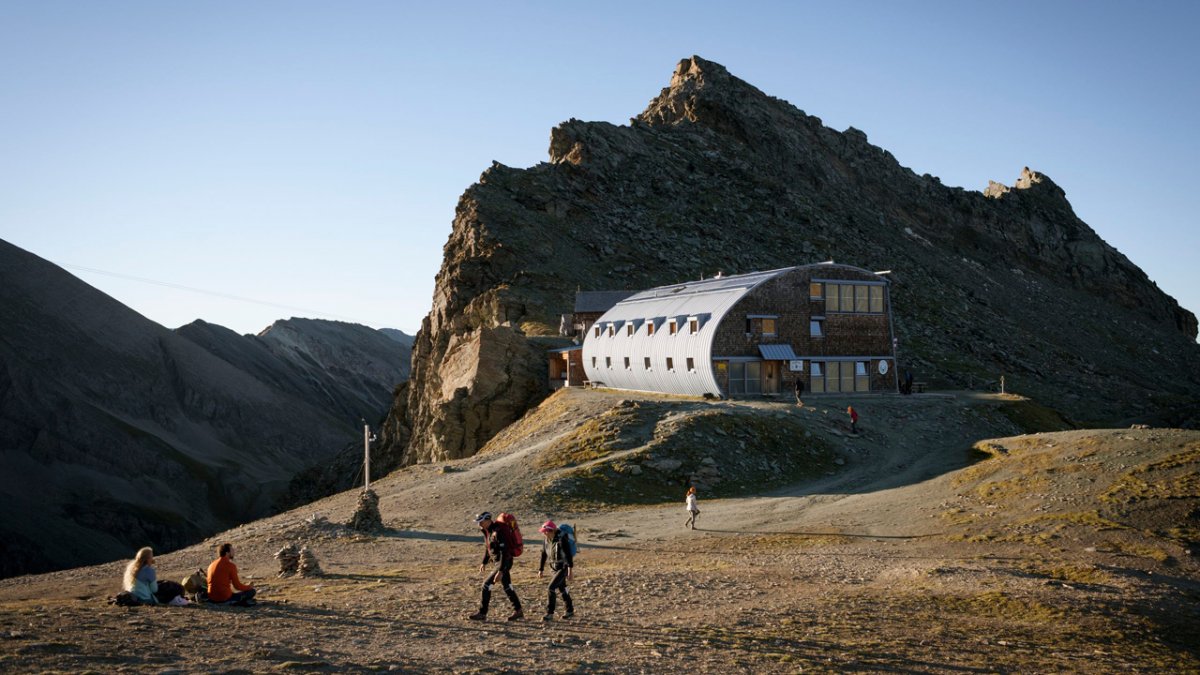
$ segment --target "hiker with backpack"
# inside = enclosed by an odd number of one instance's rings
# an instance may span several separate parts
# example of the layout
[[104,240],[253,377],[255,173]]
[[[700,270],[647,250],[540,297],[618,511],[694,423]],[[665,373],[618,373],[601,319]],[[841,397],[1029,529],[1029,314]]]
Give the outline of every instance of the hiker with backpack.
[[574,531],[570,525],[556,525],[553,521],[547,520],[540,529],[544,537],[538,577],[542,578],[548,561],[553,574],[548,589],[548,601],[546,613],[543,617],[543,621],[552,621],[556,605],[556,590],[561,592],[566,609],[563,619],[570,619],[574,615],[572,598],[566,586],[567,581],[571,579],[576,549]]
[[685,506],[690,516],[684,525],[690,529],[695,529],[695,523],[697,518],[700,513],[697,503],[696,488],[692,485],[688,490],[685,497]]
[[511,514],[501,513],[497,519],[493,519],[492,514],[484,511],[476,516],[475,521],[482,531],[485,545],[485,552],[480,568],[481,573],[490,561],[496,563],[495,569],[488,574],[483,583],[479,610],[467,618],[474,621],[486,621],[491,595],[491,589],[496,582],[500,583],[513,607],[513,612],[506,620],[515,621],[524,618],[520,601],[512,585],[510,572],[515,558],[521,554],[523,545],[515,518]]

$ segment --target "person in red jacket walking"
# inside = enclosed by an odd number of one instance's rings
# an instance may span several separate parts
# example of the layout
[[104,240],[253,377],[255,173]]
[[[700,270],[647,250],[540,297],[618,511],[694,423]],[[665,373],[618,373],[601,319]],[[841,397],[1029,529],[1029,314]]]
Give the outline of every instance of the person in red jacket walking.
[[850,425],[852,433],[857,434],[857,424],[859,417],[857,412],[852,406],[848,406],[847,412],[850,418]]
[[[218,548],[218,558],[211,563],[207,571],[208,598],[211,603],[230,603],[245,606],[251,606],[257,603],[254,599],[256,591],[252,586],[242,583],[238,577],[237,568],[233,561],[234,551],[232,544],[223,542]],[[236,588],[238,592],[233,592],[231,587]]]

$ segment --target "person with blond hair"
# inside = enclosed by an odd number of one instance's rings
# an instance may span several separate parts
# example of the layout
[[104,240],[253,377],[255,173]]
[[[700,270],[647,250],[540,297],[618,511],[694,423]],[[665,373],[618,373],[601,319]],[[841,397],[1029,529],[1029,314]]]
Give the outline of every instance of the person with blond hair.
[[696,487],[690,486],[686,494],[685,501],[686,508],[689,513],[689,517],[684,525],[690,529],[695,529],[695,522],[700,512],[697,504]]
[[125,570],[123,585],[124,590],[129,592],[142,604],[158,604],[157,594],[158,586],[153,551],[151,547],[144,547],[137,551],[135,557],[127,566]]

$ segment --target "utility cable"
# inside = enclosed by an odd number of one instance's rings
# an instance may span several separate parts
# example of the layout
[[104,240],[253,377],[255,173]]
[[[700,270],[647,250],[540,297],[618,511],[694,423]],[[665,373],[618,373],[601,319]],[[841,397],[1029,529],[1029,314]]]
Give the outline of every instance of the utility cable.
[[92,273],[150,284],[173,289],[187,291],[237,301],[250,303],[314,315],[344,320],[365,325],[370,325],[365,321],[351,317],[299,307],[255,299],[221,292],[202,289],[179,284],[119,273],[83,266],[64,263],[55,263],[62,267]]

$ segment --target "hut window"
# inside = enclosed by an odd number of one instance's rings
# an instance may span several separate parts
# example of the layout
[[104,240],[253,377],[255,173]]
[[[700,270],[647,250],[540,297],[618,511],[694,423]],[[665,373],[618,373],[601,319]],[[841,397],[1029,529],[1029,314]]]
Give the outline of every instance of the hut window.
[[748,337],[753,333],[753,320],[748,317],[745,323],[745,332]]
[[651,370],[651,358],[649,357],[644,357],[644,366],[645,370]]
[[624,357],[624,366],[626,370],[632,369],[631,368],[631,362],[630,357]]
[[745,394],[745,362],[729,362],[729,394]]
[[607,368],[611,369],[612,366],[611,361],[611,357],[606,357],[605,359]]
[[655,331],[655,324],[653,320],[648,319],[646,322],[647,328],[647,335],[653,335]]
[[764,335],[776,335],[776,319],[772,318],[762,318],[762,331]]
[[840,362],[840,384],[842,392],[853,392],[855,389],[854,368],[854,364],[850,362]]
[[608,326],[607,331],[607,335],[612,338],[615,334],[615,330],[613,324],[609,323]]
[[627,336],[633,336],[634,332],[634,327],[632,323],[628,324],[627,325]]
[[678,328],[677,322],[674,318],[669,321],[669,334],[673,335],[677,334]]
[[599,337],[601,333],[601,328],[597,325],[594,329],[594,333],[595,337]]
[[591,356],[591,363],[593,367],[593,368],[597,367],[597,357],[593,356],[592,358]]
[[835,312],[840,311],[840,307],[838,285],[834,284],[827,284],[825,300],[826,312]]
[[810,390],[815,393],[824,393],[825,389],[825,380],[821,363],[814,361],[810,363]]
[[854,285],[855,293],[855,303],[854,312],[865,313],[869,310],[868,289],[869,287],[865,285]]
[[669,371],[673,371],[674,370],[673,365],[673,358],[667,356],[666,361],[666,366]]
[[698,333],[699,328],[698,327],[698,319],[694,318],[689,318],[689,330],[690,334],[694,334]]
[[854,312],[854,286],[851,284],[839,284],[840,296],[840,311],[845,312]]
[[810,299],[817,300],[821,300],[825,298],[824,289],[824,284],[821,282],[810,282]]
[[870,306],[870,312],[875,313],[881,313],[884,311],[883,294],[884,286],[875,285],[873,286],[869,286]]
[[860,361],[855,363],[855,389],[858,391],[870,391],[870,384],[867,367],[868,363]]
[[840,362],[825,362],[825,374],[826,378],[825,387],[825,392],[837,392],[841,391],[839,378],[840,366]]
[[687,357],[686,362],[688,372],[695,372],[695,365],[693,357]]
[[824,332],[823,327],[824,319],[815,318],[810,320],[810,337],[819,338],[824,336]]

